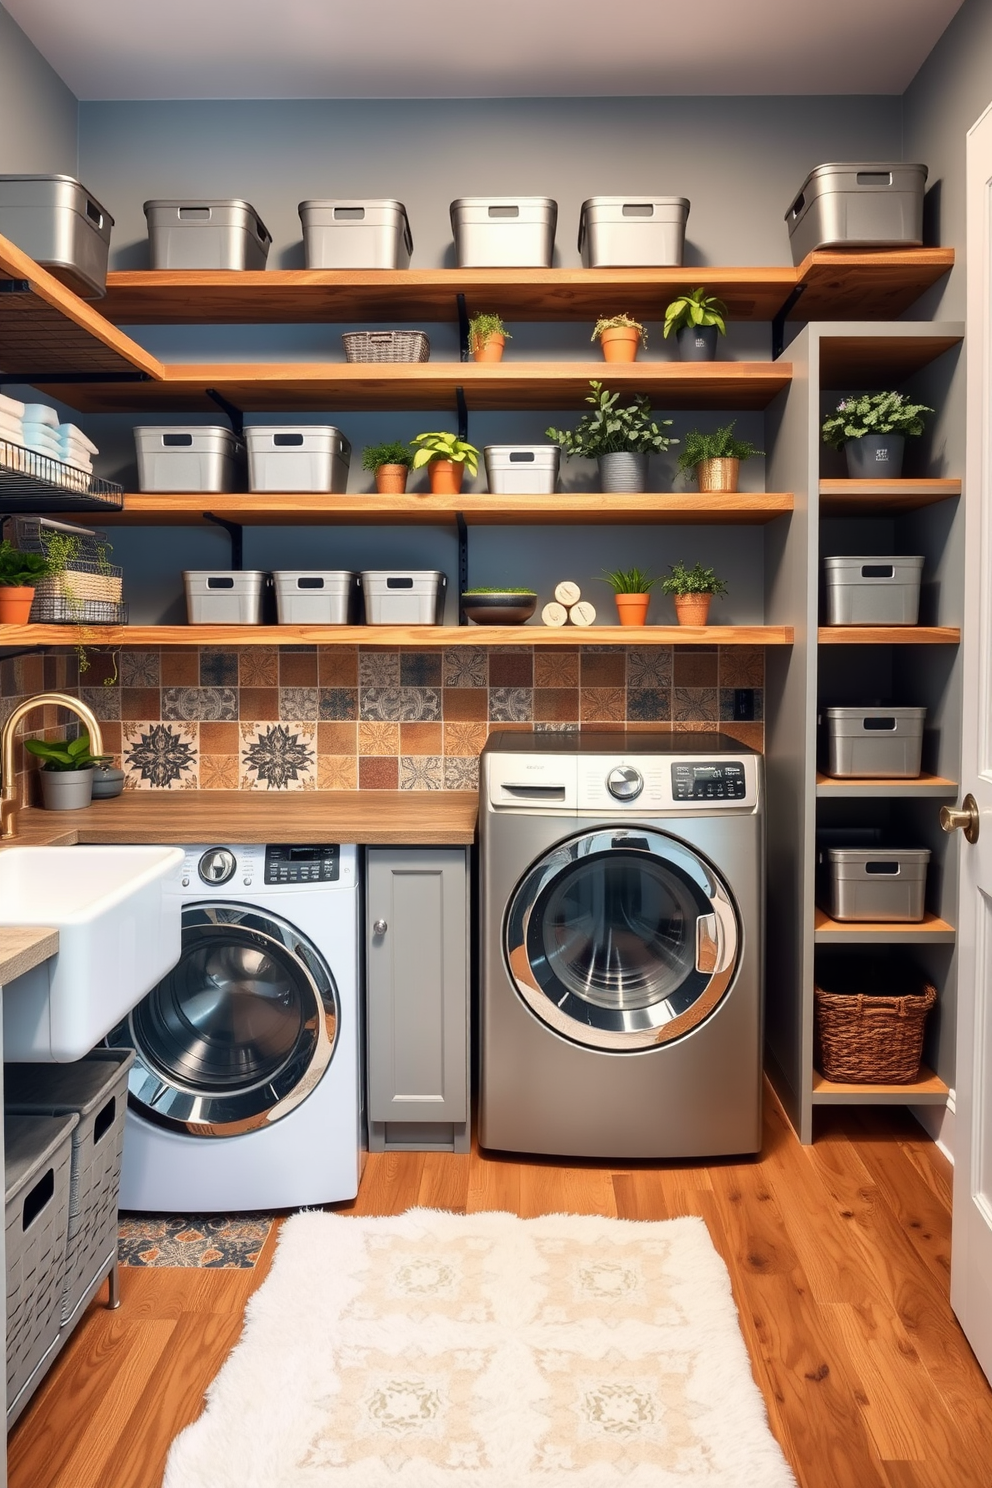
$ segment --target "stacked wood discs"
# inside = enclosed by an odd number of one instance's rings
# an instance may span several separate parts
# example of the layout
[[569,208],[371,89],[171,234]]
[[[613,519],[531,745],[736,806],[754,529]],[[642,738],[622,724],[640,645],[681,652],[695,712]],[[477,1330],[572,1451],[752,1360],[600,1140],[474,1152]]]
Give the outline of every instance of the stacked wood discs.
[[562,581],[555,588],[555,600],[545,605],[542,611],[542,620],[545,625],[552,628],[560,628],[569,623],[582,627],[587,627],[596,623],[596,611],[591,602],[582,600],[580,587],[573,581]]

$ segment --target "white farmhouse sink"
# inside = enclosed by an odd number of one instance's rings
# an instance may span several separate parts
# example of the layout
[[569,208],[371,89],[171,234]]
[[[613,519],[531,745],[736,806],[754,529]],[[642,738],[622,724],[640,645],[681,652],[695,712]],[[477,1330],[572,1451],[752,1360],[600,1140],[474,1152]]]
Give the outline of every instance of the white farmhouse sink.
[[60,934],[59,954],[3,987],[3,1058],[17,1062],[70,1062],[87,1054],[179,960],[181,946],[181,900],[163,892],[166,879],[181,868],[184,853],[178,848],[150,846],[11,847],[0,853],[0,926],[53,926]]

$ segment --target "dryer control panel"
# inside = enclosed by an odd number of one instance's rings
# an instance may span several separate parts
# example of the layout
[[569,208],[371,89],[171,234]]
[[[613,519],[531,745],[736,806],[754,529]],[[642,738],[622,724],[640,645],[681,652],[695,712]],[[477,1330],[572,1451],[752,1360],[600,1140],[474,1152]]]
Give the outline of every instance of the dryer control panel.
[[337,882],[340,872],[340,847],[336,844],[324,845],[267,845],[265,853],[265,883],[286,884],[328,882]]
[[743,800],[747,793],[744,765],[739,761],[690,762],[683,761],[672,764],[672,791],[675,801]]

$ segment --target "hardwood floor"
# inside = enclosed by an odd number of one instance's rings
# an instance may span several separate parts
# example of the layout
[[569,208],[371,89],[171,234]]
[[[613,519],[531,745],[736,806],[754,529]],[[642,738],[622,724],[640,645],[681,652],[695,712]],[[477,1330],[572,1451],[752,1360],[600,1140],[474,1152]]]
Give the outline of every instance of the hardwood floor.
[[[746,1340],[772,1425],[803,1488],[987,1488],[992,1481],[992,1394],[949,1308],[950,1169],[909,1115],[893,1108],[823,1108],[814,1146],[800,1148],[773,1096],[768,1095],[764,1149],[759,1159],[702,1166],[561,1164],[550,1161],[428,1153],[370,1155],[359,1197],[341,1213],[396,1213],[416,1204],[462,1211],[505,1208],[526,1217],[561,1210],[645,1220],[700,1214],[729,1268]],[[200,1411],[203,1392],[239,1335],[245,1299],[264,1278],[274,1245],[273,1238],[255,1271],[123,1269],[121,1310],[92,1307],[10,1440],[10,1488],[158,1488],[170,1439]]]

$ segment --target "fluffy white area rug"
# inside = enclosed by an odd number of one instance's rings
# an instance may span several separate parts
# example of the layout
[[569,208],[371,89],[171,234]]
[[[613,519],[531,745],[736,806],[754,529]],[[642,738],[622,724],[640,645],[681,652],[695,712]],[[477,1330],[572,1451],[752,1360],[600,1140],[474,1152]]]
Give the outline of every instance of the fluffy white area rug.
[[418,1208],[398,1217],[350,1218],[310,1211],[291,1218],[283,1228],[271,1274],[249,1303],[245,1332],[208,1392],[207,1408],[172,1444],[163,1488],[587,1488],[795,1488],[795,1481],[768,1427],[762,1397],[753,1382],[725,1268],[698,1217],[651,1223],[560,1215],[525,1221],[503,1212],[462,1216]]

